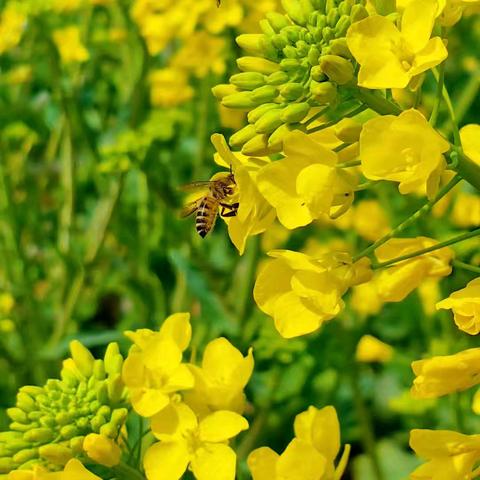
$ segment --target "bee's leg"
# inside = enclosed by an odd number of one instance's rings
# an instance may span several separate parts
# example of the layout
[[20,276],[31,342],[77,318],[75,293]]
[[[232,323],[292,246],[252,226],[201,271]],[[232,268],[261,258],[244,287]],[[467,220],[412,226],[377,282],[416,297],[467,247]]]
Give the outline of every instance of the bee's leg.
[[[239,204],[238,202],[236,203],[230,204],[224,203],[220,203],[221,208],[220,215],[223,217],[232,217],[236,216],[238,211]],[[228,209],[229,211],[226,210]]]

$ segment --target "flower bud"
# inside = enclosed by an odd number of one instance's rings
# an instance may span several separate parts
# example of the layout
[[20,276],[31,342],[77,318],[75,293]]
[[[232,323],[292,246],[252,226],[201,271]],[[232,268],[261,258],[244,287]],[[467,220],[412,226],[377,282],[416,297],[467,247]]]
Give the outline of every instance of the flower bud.
[[232,84],[239,88],[246,90],[252,90],[259,87],[263,86],[265,83],[265,77],[263,74],[256,72],[243,72],[231,76],[229,80],[231,84]]
[[254,124],[249,124],[244,127],[235,133],[230,137],[229,142],[230,146],[234,148],[242,146],[245,143],[252,138],[257,134]]
[[97,463],[111,468],[120,462],[121,450],[115,442],[109,438],[98,434],[93,433],[86,436],[83,444],[83,448],[88,457],[95,461]]
[[70,344],[70,349],[72,358],[80,372],[86,377],[90,376],[93,371],[94,357],[86,347],[77,340],[73,340]]
[[335,128],[335,134],[338,139],[346,143],[353,143],[359,140],[360,133],[362,129],[362,125],[358,123],[354,120],[350,118],[344,118]]
[[275,109],[267,112],[258,119],[255,123],[255,128],[257,133],[271,133],[279,126],[284,122],[281,119],[281,109]]
[[38,451],[35,447],[30,449],[25,449],[18,452],[12,457],[14,462],[18,464],[22,464],[36,457],[38,453]]
[[108,392],[111,404],[116,404],[122,400],[124,393],[124,385],[120,374],[117,374],[112,376],[107,380]]
[[358,22],[359,21],[369,16],[368,12],[364,6],[360,4],[357,4],[352,7],[351,11],[350,16],[352,23]]
[[274,29],[271,25],[267,19],[263,19],[261,20],[260,20],[259,24],[262,31],[265,35],[270,36],[274,35],[276,33]]
[[289,23],[285,16],[279,13],[275,12],[270,12],[266,14],[266,17],[275,31],[280,32],[282,28],[283,28],[289,25]]
[[335,39],[330,42],[330,53],[334,55],[338,55],[343,57],[346,58],[351,58],[351,54],[348,48],[347,43],[345,38],[337,38],[339,39]]
[[76,436],[78,437],[73,437],[69,442],[69,446],[73,453],[77,455],[83,452],[83,448],[84,436]]
[[251,92],[251,97],[253,101],[257,104],[266,102],[270,102],[275,99],[278,95],[278,89],[275,87],[270,85],[266,85],[256,89]]
[[297,103],[291,104],[284,109],[283,109],[281,117],[282,120],[287,123],[295,123],[299,122],[304,119],[310,110],[310,106],[306,101],[301,103]]
[[242,34],[236,37],[236,42],[241,48],[249,53],[256,55],[262,55],[264,48],[265,34]]
[[[345,36],[347,32],[347,31],[351,24],[351,20],[349,16],[347,15],[342,15],[336,23],[335,27],[334,27],[337,37],[341,37],[341,39],[345,40]],[[333,43],[336,40],[332,40]]]
[[338,21],[340,17],[339,13],[337,8],[333,8],[327,12],[327,18],[326,16],[327,23],[330,27],[334,28]]
[[318,65],[317,65],[311,68],[311,78],[316,81],[319,82],[326,81],[327,77],[320,66]]
[[352,63],[344,58],[336,55],[324,55],[320,60],[320,66],[323,72],[327,75],[330,80],[335,82],[340,85],[344,85],[353,79],[354,75],[354,69]]
[[28,431],[24,433],[24,439],[29,442],[35,442],[44,443],[52,441],[54,437],[54,433],[51,429],[43,427],[38,427],[40,428],[35,428]]
[[301,6],[299,0],[282,0],[281,4],[288,15],[293,21],[299,25],[305,25],[307,22],[307,16]]
[[21,423],[27,423],[28,419],[27,415],[24,411],[19,408],[11,408],[7,409],[7,414],[11,420]]
[[105,424],[100,428],[100,434],[110,438],[116,438],[118,434],[118,427],[114,423],[110,422]]
[[0,474],[6,474],[15,469],[17,465],[15,463],[12,458],[5,457],[1,457],[0,460]]
[[237,64],[238,68],[242,71],[254,71],[262,73],[268,75],[277,71],[280,69],[280,66],[276,63],[266,59],[257,57],[248,56],[244,56],[237,59]]
[[64,465],[73,457],[73,453],[71,449],[66,446],[62,444],[49,444],[39,447],[38,452],[41,457],[56,465]]
[[[238,89],[233,85],[229,84],[220,84],[215,86],[211,89],[211,90],[214,96],[217,100],[222,100],[225,96],[230,95],[236,93],[238,93]],[[105,354],[105,362],[107,365],[107,354]],[[107,353],[108,351],[108,346],[107,348]]]
[[257,135],[244,144],[241,151],[244,155],[251,156],[261,156],[268,155],[270,152],[268,148],[268,136],[265,134],[257,134]]
[[304,86],[300,83],[290,82],[283,85],[280,89],[280,95],[284,98],[291,101],[296,100],[301,97],[304,93]]
[[278,71],[269,75],[266,80],[266,83],[270,85],[274,85],[276,86],[281,85],[287,82],[288,82],[289,78],[287,74],[283,71]]
[[120,429],[123,425],[126,419],[128,414],[128,410],[125,408],[118,408],[113,411],[111,417],[111,423],[115,425]]
[[77,427],[73,425],[64,425],[60,430],[60,434],[62,438],[68,440],[75,436],[79,434]]
[[253,100],[251,92],[240,92],[234,94],[225,96],[221,102],[223,106],[230,108],[247,108],[245,109],[252,108],[258,104]]
[[330,82],[318,82],[312,81],[310,85],[310,90],[315,99],[321,104],[327,104],[332,103],[336,100],[337,90],[336,85]]
[[16,403],[17,407],[21,409],[26,412],[28,412],[34,409],[35,407],[35,403],[32,397],[27,393],[21,389],[19,393],[17,394]]
[[93,373],[93,377],[96,381],[103,380],[104,380],[106,376],[105,367],[104,361],[98,359],[94,361]]

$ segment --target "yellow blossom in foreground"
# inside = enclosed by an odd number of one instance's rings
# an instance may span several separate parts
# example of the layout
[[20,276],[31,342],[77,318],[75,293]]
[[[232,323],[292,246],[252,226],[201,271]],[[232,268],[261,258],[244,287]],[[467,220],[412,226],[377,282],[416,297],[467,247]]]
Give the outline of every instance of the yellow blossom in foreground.
[[247,462],[254,480],[319,480],[340,479],[346,466],[349,452],[348,445],[339,464],[335,469],[334,461],[340,449],[340,430],[336,410],[331,405],[319,410],[311,405],[307,411],[303,412],[296,416],[294,424],[295,436],[281,455],[266,447],[262,447],[255,450],[249,455]]
[[193,97],[194,92],[192,88],[188,83],[188,76],[184,71],[174,68],[165,68],[152,71],[149,76],[150,90],[150,96],[151,102],[154,107],[173,107],[185,103]]
[[412,368],[416,376],[413,383],[411,390],[412,395],[416,398],[436,398],[451,393],[465,390],[474,386],[480,384],[480,348],[475,348],[462,351],[456,354],[445,356],[438,356],[427,359],[412,362]]
[[179,480],[189,467],[198,480],[216,479],[229,480],[234,480],[236,468],[236,455],[233,449],[226,444],[229,440],[248,428],[248,421],[239,414],[229,411],[218,411],[209,415],[200,421],[189,407],[184,404],[170,405],[170,415],[159,416],[152,424],[152,431],[161,441],[149,447],[145,454],[144,461],[145,472],[148,480]]
[[378,15],[373,15],[351,25],[347,33],[347,44],[351,52],[360,65],[360,70],[358,76],[358,84],[363,87],[374,89],[391,88],[405,88],[413,77],[434,67],[447,58],[448,53],[440,37],[430,38],[437,11],[437,0],[413,0],[403,12],[400,31],[389,18]]
[[424,117],[419,111],[412,109],[402,112],[398,117],[391,115],[381,116],[370,120],[364,124],[360,138],[360,147],[361,169],[366,178],[373,180],[387,180],[399,182],[399,190],[403,195],[421,190],[429,197],[434,195],[438,188],[440,177],[445,168],[446,163],[442,154],[450,149],[449,143],[430,126]]
[[82,43],[80,37],[80,31],[78,27],[74,26],[72,26],[53,31],[53,39],[59,52],[62,62],[66,64],[78,62],[83,62],[89,59],[89,55],[88,51]]
[[409,477],[413,480],[464,480],[472,478],[471,474],[475,464],[480,458],[480,435],[465,435],[457,432],[444,430],[423,430],[415,429],[410,432],[410,446],[420,458],[427,460],[427,462],[416,469]]
[[480,125],[476,124],[470,124],[461,128],[460,133],[461,140],[464,153],[473,161],[478,164],[480,164]]
[[170,403],[171,397],[177,391],[192,388],[194,384],[194,378],[187,365],[182,363],[182,353],[188,346],[191,336],[191,329],[188,313],[178,313],[167,318],[158,332],[145,329],[125,333],[134,343],[124,364],[122,373],[123,379],[130,392],[130,400],[135,411],[140,415],[146,417],[151,417],[166,407]]
[[284,143],[285,158],[271,163],[262,168],[257,177],[258,188],[267,201],[275,208],[280,223],[290,229],[306,225],[323,215],[338,216],[339,212],[346,211],[353,201],[353,191],[356,184],[356,178],[342,169],[335,168],[339,158],[336,153],[326,148],[308,135],[299,131],[294,131],[285,138]]
[[476,227],[480,226],[480,195],[463,192],[459,192],[457,196],[456,196],[451,218],[454,225],[463,228]]
[[437,309],[452,309],[455,323],[459,329],[471,335],[477,335],[480,331],[480,277],[468,283],[465,288],[453,293],[447,298],[437,303]]
[[[450,248],[445,247],[426,254],[409,259],[382,270],[376,279],[376,283],[380,298],[388,302],[397,302],[401,301],[421,284],[426,278],[438,278],[447,276],[452,272],[450,263],[454,254]],[[435,245],[436,241],[426,237],[417,237],[415,238],[395,238],[388,241],[383,245],[375,250],[375,254],[379,262],[383,262]]]
[[112,467],[120,463],[121,455],[121,450],[117,443],[111,439],[103,435],[92,433],[86,436],[83,443],[83,449],[88,456],[97,463],[108,467]]
[[214,158],[216,163],[232,170],[234,174],[238,192],[238,199],[234,200],[240,204],[236,216],[224,218],[228,226],[229,237],[241,255],[243,254],[248,237],[262,233],[271,225],[275,218],[275,212],[259,191],[256,181],[259,171],[270,162],[268,158],[255,158],[247,157],[241,154],[232,154],[223,136],[219,134],[215,134],[210,138],[217,152]]
[[268,253],[274,260],[268,261],[257,277],[254,289],[254,298],[260,309],[274,318],[276,328],[283,337],[289,338],[310,333],[318,329],[324,321],[332,319],[342,310],[344,305],[342,296],[350,286],[366,281],[371,275],[366,259],[353,264],[350,255],[345,253],[328,253],[315,258],[298,252],[286,250],[275,250]]
[[11,49],[19,44],[26,24],[27,18],[13,2],[7,4],[0,13],[0,54],[1,54]]
[[363,335],[359,341],[356,351],[356,360],[360,362],[370,363],[373,362],[382,362],[380,363],[388,362],[393,357],[393,348],[389,345],[370,335]]
[[191,390],[184,393],[184,401],[201,417],[218,410],[230,410],[239,413],[243,413],[245,405],[245,397],[243,390],[248,382],[253,371],[254,361],[251,347],[246,357],[225,338],[217,338],[209,343],[205,349],[202,361],[202,366],[189,365],[195,379],[195,387]]
[[101,478],[87,470],[79,460],[75,459],[70,459],[62,472],[48,472],[41,468],[42,467],[35,466],[33,470],[17,470],[8,474],[7,479],[10,480],[102,480]]

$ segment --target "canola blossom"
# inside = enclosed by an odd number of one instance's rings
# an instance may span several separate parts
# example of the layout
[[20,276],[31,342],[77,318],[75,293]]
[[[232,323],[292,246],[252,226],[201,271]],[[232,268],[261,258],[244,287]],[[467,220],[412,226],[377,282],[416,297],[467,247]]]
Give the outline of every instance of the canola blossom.
[[5,0],[0,3],[0,425],[0,480],[480,480],[480,173],[480,0],[61,0]]

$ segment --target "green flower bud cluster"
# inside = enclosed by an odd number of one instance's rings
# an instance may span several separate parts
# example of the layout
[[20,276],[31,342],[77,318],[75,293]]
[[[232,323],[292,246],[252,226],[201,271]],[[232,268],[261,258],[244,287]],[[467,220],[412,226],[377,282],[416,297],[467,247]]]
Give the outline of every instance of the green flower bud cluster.
[[240,148],[245,155],[261,155],[281,151],[283,138],[290,130],[306,128],[302,125],[314,108],[335,103],[340,89],[354,80],[354,64],[346,43],[346,33],[351,24],[369,15],[362,0],[281,0],[286,14],[271,12],[260,23],[263,34],[243,34],[237,37],[237,43],[247,52],[247,56],[238,59],[237,63],[241,72],[232,76],[229,85],[217,85],[212,91],[225,107],[248,110],[248,125],[231,137],[230,144],[233,148]]
[[31,386],[21,387],[17,396],[16,406],[6,411],[11,421],[9,431],[0,432],[0,474],[17,469],[27,469],[38,463],[50,471],[60,470],[71,457],[81,457],[83,453],[83,440],[89,433],[98,433],[115,440],[125,422],[128,411],[126,407],[126,392],[121,376],[123,360],[116,343],[110,343],[103,359],[95,360],[90,351],[77,341],[70,343],[71,357],[65,361],[61,373],[61,380],[49,379],[43,387]]

